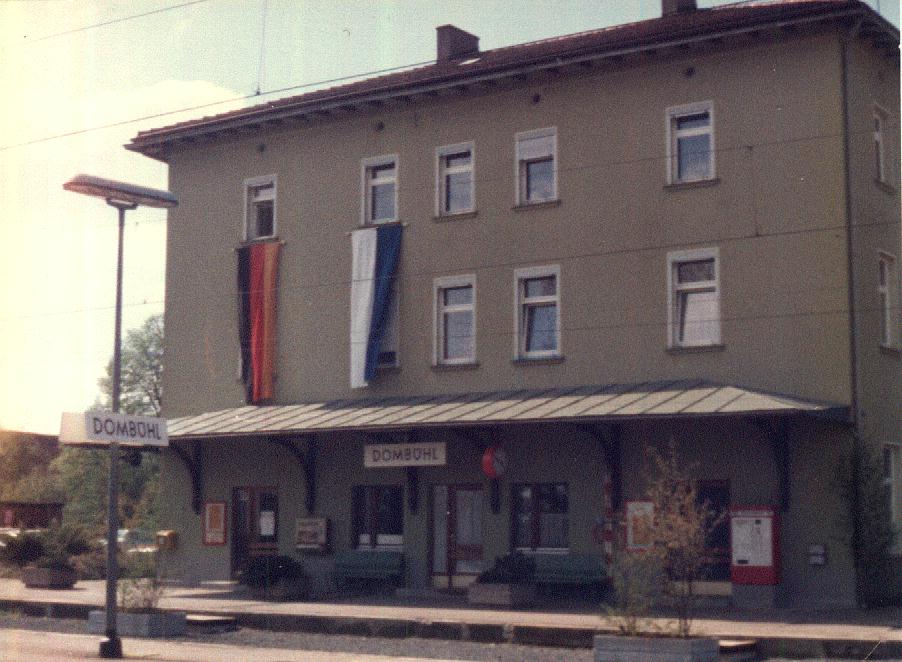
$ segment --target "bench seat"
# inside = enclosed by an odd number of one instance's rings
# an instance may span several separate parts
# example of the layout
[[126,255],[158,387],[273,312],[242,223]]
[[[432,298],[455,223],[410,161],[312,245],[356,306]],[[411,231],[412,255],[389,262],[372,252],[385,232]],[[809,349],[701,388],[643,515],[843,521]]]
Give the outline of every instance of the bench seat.
[[535,571],[534,578],[537,584],[576,585],[589,585],[603,583],[607,577],[602,559],[592,555],[570,554],[536,554],[532,557],[535,562]]
[[340,578],[354,580],[361,579],[372,580],[400,580],[403,576],[404,557],[402,552],[385,550],[349,550],[335,554],[335,574]]

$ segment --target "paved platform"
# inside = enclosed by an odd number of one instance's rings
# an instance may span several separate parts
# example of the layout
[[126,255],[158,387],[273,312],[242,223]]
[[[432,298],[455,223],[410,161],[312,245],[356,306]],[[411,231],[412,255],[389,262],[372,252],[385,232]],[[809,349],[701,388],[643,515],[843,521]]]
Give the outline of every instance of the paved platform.
[[[172,586],[159,604],[163,608],[202,614],[234,616],[240,625],[273,630],[291,630],[392,637],[420,637],[574,647],[589,647],[594,633],[612,630],[612,625],[591,605],[565,605],[513,610],[470,607],[464,600],[451,598],[379,597],[278,603],[257,601],[231,583],[211,583],[196,587]],[[701,612],[695,622],[697,632],[722,639],[757,640],[760,654],[768,656],[835,657],[882,659],[902,659],[902,608],[875,610],[782,610],[748,611],[731,609]],[[0,579],[0,607],[21,609],[29,614],[84,618],[89,610],[104,605],[104,581],[80,581],[73,590],[28,589],[17,579]],[[653,620],[660,627],[665,627],[669,619],[660,617]]]

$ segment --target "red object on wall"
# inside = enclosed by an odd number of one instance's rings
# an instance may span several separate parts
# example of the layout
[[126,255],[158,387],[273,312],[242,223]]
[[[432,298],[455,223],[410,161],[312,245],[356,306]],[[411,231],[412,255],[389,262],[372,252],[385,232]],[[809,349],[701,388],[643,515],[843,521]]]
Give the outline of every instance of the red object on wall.
[[734,584],[755,585],[779,585],[780,566],[779,543],[779,518],[774,508],[770,506],[746,506],[738,505],[730,507],[731,551],[731,580]]
[[504,450],[497,446],[489,446],[484,452],[481,464],[483,473],[490,479],[496,479],[501,477],[507,469],[507,456]]

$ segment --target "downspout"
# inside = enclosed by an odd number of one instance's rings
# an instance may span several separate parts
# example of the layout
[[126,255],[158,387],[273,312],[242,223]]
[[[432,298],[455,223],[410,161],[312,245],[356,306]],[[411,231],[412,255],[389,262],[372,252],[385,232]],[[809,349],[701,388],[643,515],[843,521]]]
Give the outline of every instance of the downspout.
[[858,485],[860,480],[861,441],[859,435],[857,341],[855,305],[855,278],[853,252],[852,191],[850,168],[850,137],[848,81],[848,45],[857,35],[863,21],[863,16],[854,25],[841,39],[841,79],[843,138],[843,148],[847,257],[849,332],[850,382],[851,387],[850,400],[850,422],[852,426],[852,450],[850,503],[849,505],[852,525],[851,548],[855,580],[856,601],[861,604],[862,589],[860,577],[860,551],[863,532],[858,515],[860,510],[860,498]]

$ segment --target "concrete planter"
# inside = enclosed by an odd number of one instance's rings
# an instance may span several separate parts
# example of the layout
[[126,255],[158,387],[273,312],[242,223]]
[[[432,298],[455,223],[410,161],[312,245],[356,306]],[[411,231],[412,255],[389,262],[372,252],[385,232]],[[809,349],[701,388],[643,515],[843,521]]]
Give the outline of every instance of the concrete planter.
[[23,569],[22,580],[26,587],[31,588],[71,589],[77,581],[77,574],[74,569],[64,568],[53,568],[27,567]]
[[686,638],[651,636],[646,637],[613,635],[595,635],[594,640],[594,662],[717,662],[719,658],[719,643],[716,639],[704,638]]
[[[186,614],[182,612],[149,611],[145,612],[119,612],[117,614],[117,631],[120,636],[151,638],[177,637],[185,634],[186,628]],[[93,610],[89,612],[88,631],[92,634],[105,634],[105,610]]]
[[468,600],[469,604],[504,606],[511,607],[528,606],[534,603],[536,598],[536,586],[532,584],[482,583],[469,584],[468,591]]

